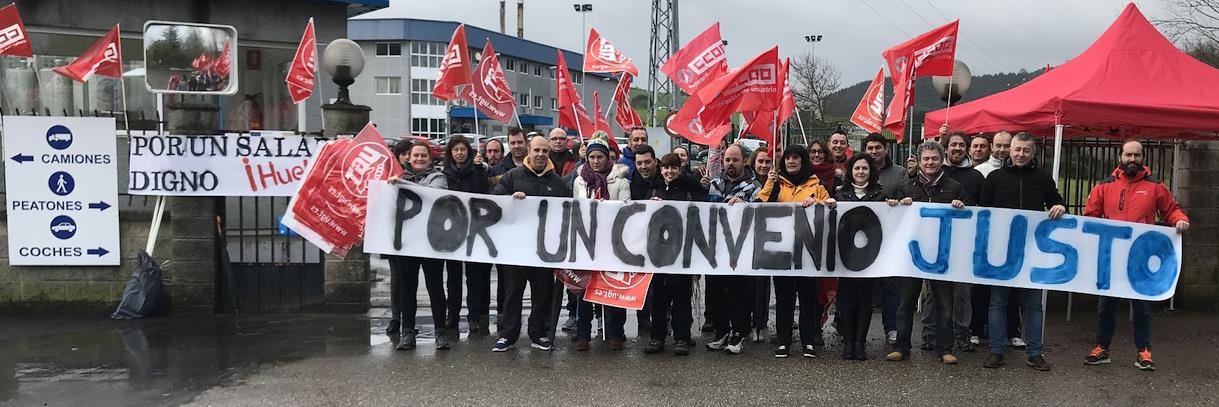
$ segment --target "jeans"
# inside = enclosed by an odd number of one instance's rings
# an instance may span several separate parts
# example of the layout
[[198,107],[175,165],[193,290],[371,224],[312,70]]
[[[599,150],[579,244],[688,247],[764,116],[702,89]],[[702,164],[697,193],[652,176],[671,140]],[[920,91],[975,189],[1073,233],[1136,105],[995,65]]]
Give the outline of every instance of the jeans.
[[461,276],[465,273],[465,288],[467,292],[466,304],[467,312],[467,320],[489,317],[490,287],[490,264],[485,263],[467,262],[448,260],[445,264],[448,279],[446,283],[448,303],[447,310],[448,319],[456,321],[460,317],[462,294]]
[[689,343],[691,339],[691,326],[693,322],[693,313],[691,305],[692,287],[692,277],[688,275],[660,274],[654,274],[652,282],[653,298],[651,320],[651,339],[664,343],[667,335],[666,322],[671,318],[671,325],[675,341],[684,341]]
[[626,318],[626,310],[622,308],[607,306],[586,301],[581,298],[578,302],[576,330],[576,338],[579,339],[591,340],[592,326],[592,322],[594,315],[594,308],[598,307],[602,308],[601,314],[604,316],[604,320],[606,332],[606,337],[610,339],[616,338],[625,340],[626,338],[624,327]]
[[[972,284],[972,321],[970,325],[971,335],[981,338],[989,338],[988,326],[991,286],[978,284]],[[1002,340],[1008,340],[1021,336],[1020,321],[1020,313],[1019,298],[1009,298],[1007,313],[1007,337]]]
[[[953,292],[953,310],[952,315],[954,338],[959,341],[966,341],[970,335],[971,321],[973,313],[971,293],[972,285],[965,283],[954,283]],[[935,302],[928,297],[924,297],[921,320],[923,325],[922,334],[924,338],[934,338],[936,325],[934,319],[936,308]]]
[[[897,311],[897,340],[894,346],[894,350],[909,356],[915,308],[924,280],[914,278],[900,277],[899,297],[900,301]],[[951,354],[953,345],[951,321],[952,317],[953,289],[954,282],[930,281],[931,294],[937,304],[935,345],[938,355]]]
[[446,303],[443,276],[443,260],[438,259],[404,256],[388,256],[391,273],[391,320],[401,320],[401,326],[403,330],[416,329],[416,316],[418,304],[416,297],[419,279],[418,270],[422,267],[427,292],[434,321],[434,327],[443,327],[446,316]]
[[990,335],[989,352],[1003,355],[1007,342],[999,338],[1008,338],[1007,327],[1008,323],[1007,318],[1008,298],[1014,293],[1022,299],[1023,309],[1024,338],[1028,357],[1033,357],[1041,354],[1043,343],[1042,332],[1044,316],[1044,311],[1042,299],[1042,290],[993,286],[991,290],[989,313],[989,329]]
[[882,325],[886,334],[891,331],[897,331],[897,316],[896,318],[899,300],[899,295],[900,279],[896,277],[880,278],[881,294],[881,303]]
[[872,305],[873,289],[877,281],[870,278],[839,278],[839,287],[836,302],[839,314],[838,319],[838,330],[842,334],[844,347],[850,344],[865,344],[872,316]]
[[809,277],[774,277],[776,300],[776,333],[778,345],[790,346],[792,342],[793,324],[796,303],[798,298],[800,306],[799,324],[802,344],[812,345],[814,339],[821,335],[820,317],[822,313],[822,307],[818,300],[817,279]]
[[[1099,297],[1098,332],[1096,338],[1097,344],[1107,349],[1110,347],[1115,328],[1116,310],[1120,301],[1128,301],[1124,299],[1109,297]],[[1129,300],[1133,311],[1134,339],[1136,350],[1150,348],[1151,320],[1151,309],[1149,301]]]
[[505,286],[504,313],[501,320],[500,338],[508,339],[509,343],[515,343],[520,334],[524,292],[526,284],[530,286],[531,300],[531,309],[528,321],[528,334],[532,341],[550,336],[550,328],[549,324],[551,299],[555,283],[553,272],[549,269],[529,267],[501,265],[505,279],[501,284]]

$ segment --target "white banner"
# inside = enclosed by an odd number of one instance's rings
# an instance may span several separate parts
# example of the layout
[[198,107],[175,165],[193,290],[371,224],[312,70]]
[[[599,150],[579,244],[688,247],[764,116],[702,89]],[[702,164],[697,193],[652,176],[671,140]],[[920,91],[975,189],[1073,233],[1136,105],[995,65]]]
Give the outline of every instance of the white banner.
[[296,136],[286,132],[254,132],[249,135],[235,134],[200,136],[165,135],[131,136],[128,192],[133,195],[225,196],[292,196],[299,187],[309,163],[316,152],[319,138]]
[[1173,229],[1159,226],[1072,216],[1049,221],[1044,212],[974,207],[955,209],[941,203],[891,207],[883,203],[840,203],[835,210],[822,206],[803,208],[794,204],[726,204],[644,201],[630,202],[543,198],[516,200],[507,196],[476,195],[421,187],[372,182],[369,189],[364,248],[367,252],[553,268],[686,274],[833,277],[907,277],[1063,291],[1158,301],[1172,297],[1181,268],[1181,238]]

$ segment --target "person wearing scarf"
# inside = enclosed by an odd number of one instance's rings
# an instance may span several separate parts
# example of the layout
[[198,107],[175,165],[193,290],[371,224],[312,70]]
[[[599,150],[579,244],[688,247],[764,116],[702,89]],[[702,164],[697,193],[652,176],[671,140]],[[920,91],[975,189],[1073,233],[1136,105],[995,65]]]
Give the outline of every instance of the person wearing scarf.
[[[774,354],[775,358],[786,358],[790,354],[795,306],[798,296],[801,309],[799,322],[801,333],[803,356],[809,358],[816,358],[816,346],[813,339],[821,336],[820,316],[822,315],[822,306],[817,297],[818,280],[810,277],[777,277],[773,277],[776,299],[776,328],[777,344]],[[757,198],[763,202],[781,202],[798,203],[804,207],[823,204],[829,199],[829,194],[813,171],[814,169],[806,149],[802,145],[792,144],[785,149],[780,162],[775,164]]]
[[[593,134],[585,148],[585,162],[578,170],[573,185],[573,197],[580,199],[610,200],[625,201],[631,198],[630,181],[628,177],[630,170],[625,164],[615,164],[610,158],[610,150],[607,140],[608,134],[598,131]],[[601,306],[611,350],[622,350],[626,340],[625,331],[626,313],[624,308]],[[592,321],[594,314],[593,304],[576,297],[577,307],[576,332],[576,351],[588,351],[590,346]]]
[[[464,270],[467,292],[467,319],[470,336],[485,336],[489,334],[490,270],[492,264],[452,260],[446,260],[448,307],[445,327],[453,331],[458,328],[461,308],[462,290],[462,275]],[[479,194],[487,194],[490,189],[486,168],[472,159],[473,149],[468,139],[460,135],[454,135],[447,144],[443,168],[441,172],[445,177],[450,190]]]
[[[843,347],[842,358],[849,360],[867,360],[866,351],[867,336],[872,316],[872,296],[873,288],[878,279],[862,278],[845,278],[840,278],[836,303],[839,314],[838,321],[838,329],[843,337]],[[840,186],[835,195],[835,201],[848,202],[877,202],[886,200],[879,182],[881,167],[866,154],[857,154],[847,161],[850,181]],[[837,203],[830,203],[832,208]]]
[[[809,158],[812,164],[813,172],[819,179],[826,191],[834,191],[837,186],[843,183],[843,179],[848,179],[845,162],[834,164],[828,157],[832,156],[832,151],[825,143],[818,139],[814,139],[808,145]],[[824,307],[828,306],[832,301],[838,289],[837,284],[837,278],[819,278],[817,300]],[[813,341],[817,346],[824,345],[822,338],[818,336]]]
[[[401,321],[401,336],[396,347],[399,350],[414,350],[416,345],[416,334],[415,319],[417,308],[416,294],[419,280],[419,271],[422,267],[436,332],[436,350],[446,350],[450,348],[448,331],[443,327],[447,310],[446,305],[446,296],[443,278],[444,264],[442,259],[387,255],[391,272],[391,318],[390,329],[395,327],[394,321]],[[395,148],[394,152],[404,167],[404,172],[395,182],[405,183],[407,182],[438,189],[448,189],[447,178],[433,167],[429,146],[423,142],[410,144],[404,142]]]

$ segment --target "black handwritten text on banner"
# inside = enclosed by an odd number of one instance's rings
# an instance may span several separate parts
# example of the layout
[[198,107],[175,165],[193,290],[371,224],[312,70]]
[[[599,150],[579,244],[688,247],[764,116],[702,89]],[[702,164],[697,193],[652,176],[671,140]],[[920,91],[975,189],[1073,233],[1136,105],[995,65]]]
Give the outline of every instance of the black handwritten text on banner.
[[316,152],[319,139],[285,134],[284,132],[256,132],[252,135],[238,134],[196,136],[166,135],[133,135],[130,142],[129,193],[133,195],[234,196],[292,196],[298,189],[309,163]]
[[900,276],[1017,287],[1045,289],[1149,300],[1167,299],[1174,292],[1181,265],[1181,239],[1172,229],[1158,226],[1071,216],[1049,221],[1043,212],[988,208],[957,209],[937,204],[890,207],[883,203],[840,203],[835,210],[820,205],[806,208],[791,204],[724,204],[644,201],[631,202],[544,198],[518,200],[505,196],[475,195],[416,186],[370,183],[364,248],[368,252],[554,268],[687,274],[838,277],[877,277]]

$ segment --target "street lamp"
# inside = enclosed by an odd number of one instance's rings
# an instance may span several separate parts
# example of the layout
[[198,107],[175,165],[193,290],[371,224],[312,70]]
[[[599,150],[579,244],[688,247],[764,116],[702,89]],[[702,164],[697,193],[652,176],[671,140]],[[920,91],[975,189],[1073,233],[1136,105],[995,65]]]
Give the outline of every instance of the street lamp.
[[959,60],[955,60],[953,72],[952,76],[931,76],[932,84],[939,94],[940,98],[951,105],[959,101],[964,93],[968,90],[971,84],[971,72],[967,65]]
[[[572,5],[575,12],[580,13],[582,22],[581,31],[581,38],[583,39],[582,48],[587,46],[587,29],[586,18],[587,14],[593,10],[592,4],[588,3],[577,3]],[[581,81],[580,85],[581,89],[581,100],[586,99],[585,86],[585,73],[583,67],[581,69]],[[586,51],[582,53],[582,59],[587,57],[587,49],[584,50]]]
[[812,55],[815,61],[815,47],[816,43],[821,42],[823,37],[822,35],[805,35],[804,38],[808,43],[812,44]]

